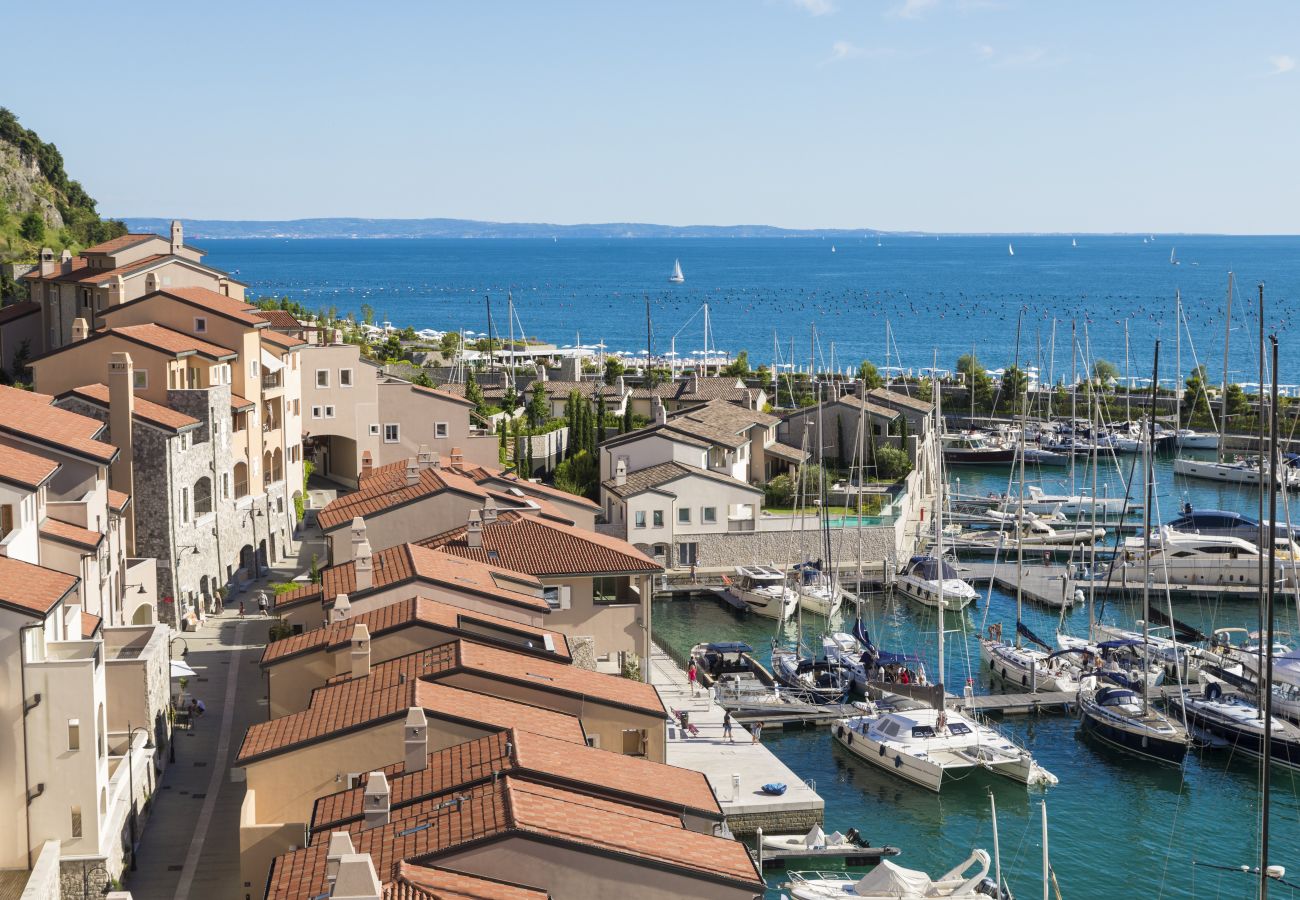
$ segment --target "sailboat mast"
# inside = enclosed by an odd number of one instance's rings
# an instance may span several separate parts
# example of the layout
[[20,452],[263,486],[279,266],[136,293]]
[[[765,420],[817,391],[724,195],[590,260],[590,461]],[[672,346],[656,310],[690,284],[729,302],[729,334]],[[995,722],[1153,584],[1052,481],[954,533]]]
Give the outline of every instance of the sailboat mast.
[[[1278,339],[1273,335],[1271,343],[1272,381],[1271,387],[1269,483],[1270,513],[1268,528],[1269,543],[1268,547],[1269,581],[1266,593],[1266,633],[1261,635],[1261,646],[1266,642],[1269,648],[1261,681],[1260,693],[1264,707],[1263,743],[1264,757],[1261,767],[1261,835],[1260,894],[1261,900],[1267,900],[1269,873],[1271,748],[1272,726],[1272,694],[1273,660],[1272,653],[1275,597],[1276,531],[1278,482],[1273,471],[1278,459]],[[1262,299],[1263,287],[1261,283],[1260,294]]]
[[1176,378],[1174,383],[1175,441],[1178,441],[1178,433],[1181,429],[1181,405],[1182,401],[1181,394],[1182,389],[1181,344],[1182,317],[1181,312],[1181,298],[1180,291],[1176,289],[1175,331],[1176,335]]
[[[942,500],[944,487],[943,480],[942,452],[937,450],[934,454],[934,463],[936,471],[933,523],[936,533],[936,555],[938,583],[937,597],[938,609],[938,680],[940,709],[943,709],[944,699],[945,667],[945,616],[944,575],[943,523],[942,516],[943,504]],[[942,434],[942,421],[941,392],[936,392],[935,417],[935,428],[937,433]],[[937,349],[933,356],[937,367]]]
[[1050,900],[1049,887],[1051,871],[1050,864],[1046,803],[1044,799],[1041,804],[1042,838],[1042,860],[1043,900]]
[[[1014,529],[1017,545],[1016,594],[1016,628],[1014,641],[1017,648],[1021,646],[1020,628],[1023,599],[1024,549],[1025,510],[1024,505],[1025,456],[1027,419],[1023,414],[1020,418],[1020,444],[1018,456],[1018,479],[1019,483],[1017,513]],[[1021,327],[1024,311],[1023,307],[1018,315],[1013,369],[1019,378],[1019,358]],[[1013,410],[1019,411],[1018,397],[1012,396]]]
[[487,348],[489,363],[488,365],[489,371],[495,371],[495,355],[493,349],[493,337],[490,295],[485,294],[488,339]]
[[991,812],[995,883],[998,898],[1002,896],[1002,882],[1000,852],[995,795],[990,788],[989,793]]
[[1130,401],[1132,384],[1130,374],[1130,352],[1129,329],[1129,321],[1127,317],[1124,321],[1125,345],[1125,422],[1132,422]]
[[1070,496],[1076,496],[1075,466],[1075,456],[1074,451],[1075,437],[1073,428],[1075,419],[1077,415],[1077,389],[1078,385],[1077,368],[1077,346],[1076,331],[1077,325],[1076,321],[1072,319],[1071,328],[1071,365],[1072,377],[1071,400],[1071,431],[1070,456]]
[[[1094,537],[1090,545],[1089,587],[1088,604],[1089,640],[1093,640],[1096,622],[1095,617],[1096,559],[1097,543],[1096,536],[1098,509],[1096,501],[1098,485],[1098,443],[1094,441],[1091,448],[1091,456],[1092,496],[1094,501],[1091,505],[1091,527]],[[1094,397],[1090,393],[1088,401],[1089,426],[1094,428],[1099,424],[1100,416]]]
[[[1258,314],[1259,318],[1258,339],[1259,344],[1257,409],[1258,427],[1259,475],[1260,479],[1258,495],[1258,519],[1263,529],[1265,503],[1265,489],[1263,480],[1266,474],[1272,478],[1273,459],[1265,463],[1265,449],[1264,390],[1264,307],[1263,284],[1259,283]],[[1259,646],[1260,651],[1259,672],[1263,671],[1264,655],[1271,655],[1271,649],[1266,649],[1263,639],[1264,626],[1263,611],[1261,607],[1259,626],[1260,639]],[[1264,584],[1264,555],[1261,548],[1257,559],[1258,583],[1262,588]],[[1275,573],[1269,572],[1270,582]]]
[[1219,432],[1218,437],[1216,462],[1222,463],[1224,456],[1224,434],[1227,424],[1227,391],[1229,372],[1229,357],[1230,335],[1232,302],[1234,282],[1234,273],[1230,271],[1228,275],[1227,298],[1225,312],[1225,335],[1223,377],[1221,387]]
[[[1143,532],[1146,543],[1145,564],[1143,586],[1143,662],[1149,661],[1149,629],[1151,565],[1152,540],[1151,531],[1151,511],[1153,495],[1153,453],[1155,433],[1155,420],[1153,414],[1148,419],[1148,440],[1143,442],[1144,504],[1143,509]],[[1156,403],[1159,365],[1159,355],[1160,343],[1158,339],[1155,344],[1151,392],[1152,412]],[[1148,709],[1148,681],[1144,675],[1141,679],[1142,687],[1143,713],[1146,716]]]
[[645,384],[647,388],[652,388],[654,385],[651,367],[652,337],[652,325],[650,301],[648,295],[645,298],[646,326],[646,342]]

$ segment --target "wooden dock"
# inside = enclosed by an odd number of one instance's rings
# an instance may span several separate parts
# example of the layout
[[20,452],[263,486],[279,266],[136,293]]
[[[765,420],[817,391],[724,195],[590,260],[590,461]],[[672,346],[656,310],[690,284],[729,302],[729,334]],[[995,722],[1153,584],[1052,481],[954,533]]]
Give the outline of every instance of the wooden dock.
[[1029,693],[976,695],[969,697],[953,697],[948,701],[949,705],[964,711],[983,713],[1024,714],[1043,712],[1067,712],[1077,699],[1077,691],[1041,691]]

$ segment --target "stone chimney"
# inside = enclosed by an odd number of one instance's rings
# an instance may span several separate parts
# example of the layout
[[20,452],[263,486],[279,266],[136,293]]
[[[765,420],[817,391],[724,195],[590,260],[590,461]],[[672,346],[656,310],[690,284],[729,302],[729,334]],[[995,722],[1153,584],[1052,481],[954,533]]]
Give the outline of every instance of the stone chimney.
[[107,303],[107,307],[113,307],[121,304],[125,302],[125,281],[123,275],[117,274],[109,288],[109,295]]
[[171,254],[175,255],[179,254],[184,244],[182,223],[178,220],[172,220],[170,228],[170,250]]
[[60,273],[66,274],[72,271],[72,263],[73,257],[70,250],[64,249],[60,255]]
[[356,547],[357,556],[354,561],[356,591],[366,591],[374,586],[374,560],[370,543],[366,540]]
[[354,624],[350,647],[351,677],[355,679],[367,677],[370,673],[371,653],[370,636],[367,626],[363,623]]
[[426,444],[421,444],[418,449],[416,458],[419,469],[424,470],[434,467],[434,455]]
[[621,398],[625,396],[627,392],[625,376],[621,374],[615,378],[615,387],[618,397]]
[[332,900],[383,900],[383,887],[374,867],[370,854],[347,854],[340,859],[335,880],[331,888],[329,896]]
[[326,865],[326,881],[332,887],[336,882],[341,860],[345,857],[355,853],[355,849],[349,833],[345,831],[332,832],[328,841]]
[[408,487],[415,487],[419,482],[420,478],[419,474],[420,470],[416,457],[408,458],[405,470],[405,482]]
[[339,561],[346,562],[352,561],[358,558],[358,550],[361,544],[367,542],[367,527],[362,517],[354,517],[350,526],[350,545],[349,556],[345,559]]
[[545,365],[541,363],[537,363],[535,366],[535,380],[541,382],[546,382],[547,376]]
[[451,450],[449,464],[454,469],[458,469],[464,466],[464,456],[462,448],[453,446]]
[[474,508],[469,511],[466,538],[467,546],[471,548],[482,548],[482,517],[479,509]]
[[39,260],[39,272],[42,277],[46,277],[54,275],[57,267],[54,254],[51,248],[42,247],[40,251]]
[[332,343],[335,345],[343,345],[343,335],[341,329],[334,329],[332,332]]
[[362,452],[361,469],[363,475],[368,474],[373,468],[373,457],[369,450]]
[[561,359],[559,368],[560,374],[559,380],[564,381],[581,381],[581,363],[577,356],[566,356]]
[[652,408],[652,417],[655,424],[665,424],[667,420],[667,414],[661,397],[657,394],[652,396],[651,404]]
[[690,394],[697,395],[699,394],[700,386],[700,377],[698,372],[695,372],[690,376],[688,388]]
[[76,317],[72,323],[71,336],[71,341],[76,342],[83,341],[88,337],[89,331],[89,327],[86,318]]
[[350,617],[351,602],[346,593],[337,593],[331,612],[330,617],[330,622],[339,622],[344,621]]
[[619,457],[615,464],[614,481],[616,487],[622,487],[626,485],[627,479],[627,460],[623,457]]
[[495,498],[490,495],[485,501],[482,512],[482,524],[487,525],[495,523],[497,519],[498,511]]
[[[118,351],[110,356],[108,377],[109,399],[109,423],[111,443],[119,449],[118,459],[110,466],[109,480],[113,489],[134,496],[133,478],[134,466],[134,440],[133,425],[134,411],[133,362],[128,352]],[[133,503],[126,506],[126,546],[134,548],[134,513],[137,505]]]
[[424,710],[419,707],[410,707],[405,721],[404,732],[404,773],[411,773],[425,770],[428,765],[427,719]]
[[391,797],[388,781],[382,770],[369,773],[363,796],[363,808],[364,828],[369,830],[389,823]]

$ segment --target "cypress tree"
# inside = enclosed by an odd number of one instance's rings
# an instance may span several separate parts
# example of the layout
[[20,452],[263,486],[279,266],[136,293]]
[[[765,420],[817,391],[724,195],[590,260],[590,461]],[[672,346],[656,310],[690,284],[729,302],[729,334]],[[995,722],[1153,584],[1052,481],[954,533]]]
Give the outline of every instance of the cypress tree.
[[595,436],[593,447],[593,452],[604,437],[605,421],[607,413],[605,394],[600,392],[598,399]]
[[621,433],[630,433],[633,429],[633,415],[631,402],[628,399],[625,406],[621,423]]

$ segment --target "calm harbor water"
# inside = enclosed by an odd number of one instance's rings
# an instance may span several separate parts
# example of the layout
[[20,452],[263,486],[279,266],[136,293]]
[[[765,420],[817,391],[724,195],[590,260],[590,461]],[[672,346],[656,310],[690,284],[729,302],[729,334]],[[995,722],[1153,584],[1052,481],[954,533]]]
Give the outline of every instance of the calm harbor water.
[[[809,324],[817,324],[822,359],[843,368],[865,357],[883,365],[887,318],[893,332],[889,361],[913,368],[928,366],[936,348],[942,368],[973,347],[990,369],[1011,363],[1017,310],[1028,309],[1021,358],[1059,375],[1069,371],[1069,319],[1076,317],[1094,355],[1124,364],[1123,321],[1129,319],[1135,374],[1147,374],[1152,342],[1161,338],[1164,379],[1173,379],[1173,295],[1180,288],[1199,357],[1216,381],[1221,368],[1226,272],[1236,269],[1231,370],[1236,381],[1254,381],[1254,283],[1266,280],[1270,305],[1266,325],[1282,337],[1281,381],[1300,383],[1294,299],[1300,292],[1300,238],[1078,237],[1014,237],[1015,257],[1007,254],[1007,237],[884,238],[880,241],[769,240],[613,241],[199,240],[213,265],[236,273],[258,295],[287,295],[311,307],[357,312],[365,302],[396,325],[486,332],[484,295],[493,296],[494,331],[507,331],[503,300],[512,293],[524,331],[560,344],[605,342],[609,350],[640,351],[646,343],[643,297],[652,301],[655,353],[665,352],[674,333],[682,357],[702,346],[701,304],[709,302],[715,345],[723,350],[749,349],[753,364],[771,362],[774,331],[780,338],[782,359],[807,363]],[[1256,764],[1219,752],[1193,753],[1181,769],[1153,766],[1110,753],[1078,738],[1072,717],[1011,717],[1004,726],[1062,780],[1047,792],[973,779],[935,796],[836,752],[825,729],[763,735],[766,742],[827,799],[827,824],[904,848],[900,863],[939,874],[991,840],[987,787],[997,792],[1004,869],[1020,898],[1039,896],[1038,800],[1049,803],[1053,863],[1065,898],[1252,897],[1255,883],[1247,876],[1193,866],[1193,861],[1232,866],[1256,861],[1259,811]],[[766,649],[774,635],[770,621],[739,617],[712,600],[659,603],[655,617],[658,640],[684,650],[700,640],[742,639]],[[947,667],[953,690],[973,676],[977,692],[988,689],[979,671],[976,632],[986,620],[1014,623],[1014,599],[995,590],[988,603],[949,620]],[[867,604],[864,614],[879,646],[921,653],[935,672],[934,617],[902,600]],[[1183,502],[1255,513],[1255,493],[1226,486],[1174,482],[1168,459],[1157,463],[1159,520],[1169,520]],[[1293,773],[1274,771],[1272,858],[1300,873],[1300,788]],[[1180,603],[1176,615],[1203,628],[1255,625],[1251,602]],[[952,472],[966,492],[1006,491],[1006,470]],[[1024,620],[1046,638],[1059,625],[1056,614],[1029,606]],[[1066,470],[1050,469],[1030,476],[1051,491],[1069,486]],[[1107,620],[1132,621],[1137,605],[1123,602],[1108,607]],[[1064,614],[1064,627],[1083,634],[1087,615],[1080,608]],[[676,287],[665,282],[674,258],[680,258],[688,281]],[[1111,494],[1123,494],[1119,474],[1106,468],[1102,481]],[[1058,319],[1054,367],[1049,356],[1052,318]],[[1294,610],[1286,608],[1279,627],[1296,631]],[[1183,369],[1192,365],[1192,351],[1184,338]],[[1292,896],[1292,888],[1274,884],[1273,896]],[[825,623],[804,622],[811,638]],[[1168,263],[1172,247],[1182,265]]]

